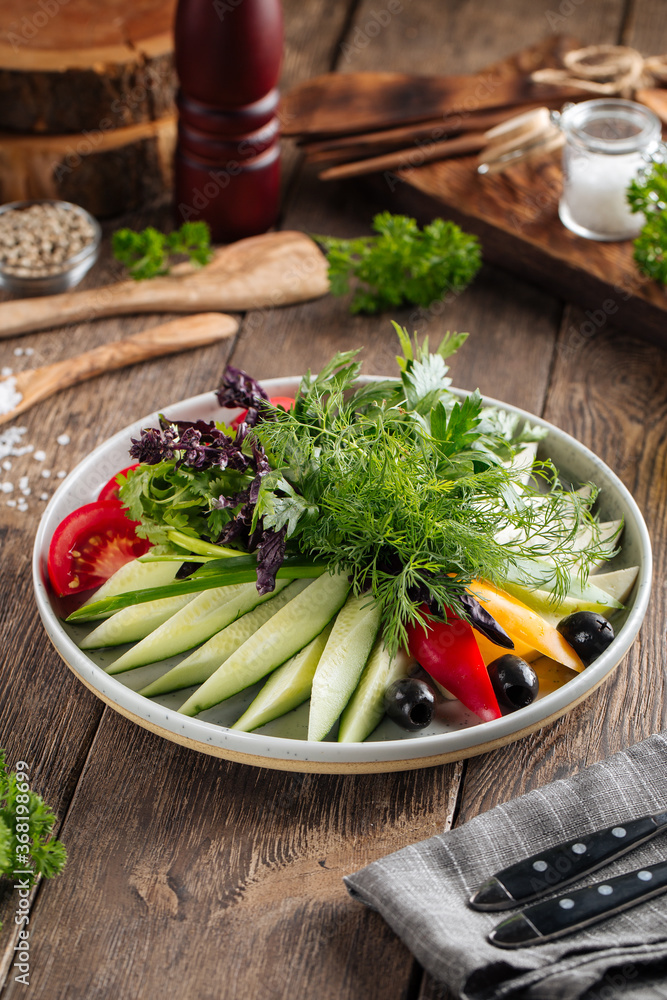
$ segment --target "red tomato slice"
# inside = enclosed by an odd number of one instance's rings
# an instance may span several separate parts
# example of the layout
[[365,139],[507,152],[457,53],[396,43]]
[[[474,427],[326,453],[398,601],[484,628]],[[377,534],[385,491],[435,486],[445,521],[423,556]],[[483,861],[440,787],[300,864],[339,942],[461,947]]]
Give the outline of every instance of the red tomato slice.
[[[279,406],[288,411],[292,409],[295,402],[294,398],[281,396],[270,397],[270,402],[275,406]],[[232,421],[230,425],[235,431],[242,422],[243,422],[248,411],[244,410]]]
[[56,529],[50,545],[47,564],[49,577],[54,588],[60,596],[77,593],[99,586],[123,565],[145,553],[150,547],[150,541],[137,537],[135,530],[137,523],[126,516],[117,500],[104,500],[84,505],[67,516]]
[[116,478],[121,475],[126,475],[129,471],[137,468],[140,463],[136,463],[125,468],[113,476],[102,489],[98,497],[98,501],[105,501],[112,500],[119,501],[119,486]]

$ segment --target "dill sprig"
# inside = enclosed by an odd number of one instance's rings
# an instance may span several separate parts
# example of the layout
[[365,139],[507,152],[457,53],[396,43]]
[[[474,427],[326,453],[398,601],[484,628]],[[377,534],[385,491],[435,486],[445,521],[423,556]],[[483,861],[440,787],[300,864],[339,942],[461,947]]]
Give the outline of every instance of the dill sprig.
[[[355,592],[370,591],[381,608],[385,641],[391,653],[406,642],[406,624],[420,618],[418,609],[422,603],[468,618],[461,596],[475,577],[501,584],[511,566],[521,565],[526,577],[547,553],[555,563],[554,599],[566,594],[574,568],[583,579],[602,549],[597,522],[591,512],[592,500],[561,488],[554,467],[544,462],[539,471],[540,485],[528,484],[510,461],[522,444],[544,435],[509,415],[485,409],[477,392],[461,400],[451,389],[445,360],[462,342],[466,335],[448,335],[434,353],[396,326],[404,355],[398,359],[401,379],[356,386],[360,365],[355,351],[337,355],[319,374],[304,377],[292,412],[278,411],[254,429],[274,470],[262,479],[254,517],[268,527],[287,530],[288,546],[351,575]],[[589,541],[582,549],[575,546],[584,525],[589,529]]]

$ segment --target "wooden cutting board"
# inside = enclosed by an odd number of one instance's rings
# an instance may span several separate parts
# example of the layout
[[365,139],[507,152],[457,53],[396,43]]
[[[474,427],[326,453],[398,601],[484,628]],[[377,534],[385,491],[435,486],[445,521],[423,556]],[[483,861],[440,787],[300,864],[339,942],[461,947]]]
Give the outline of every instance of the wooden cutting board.
[[564,227],[558,218],[558,203],[563,183],[559,152],[534,162],[515,166],[503,174],[487,177],[476,174],[476,156],[469,156],[403,171],[396,175],[393,209],[400,207],[424,221],[439,216],[448,218],[480,237],[484,260],[531,280],[560,297],[583,306],[587,317],[569,333],[572,349],[608,326],[620,326],[661,344],[667,344],[667,288],[639,276],[632,255],[632,241],[606,243],[581,238]]
[[[391,211],[405,211],[424,222],[439,216],[451,219],[480,237],[485,260],[537,283],[562,298],[583,306],[588,315],[571,333],[572,347],[608,326],[623,326],[650,340],[667,345],[667,289],[638,275],[632,256],[632,241],[605,243],[580,238],[561,225],[557,208],[562,186],[561,153],[553,153],[533,162],[516,166],[499,175],[483,176],[476,173],[477,156],[469,155],[375,176],[371,183]],[[553,58],[557,51],[574,43],[566,38],[535,45],[456,84],[459,99],[473,83],[491,75],[502,83],[503,93],[510,93],[515,79],[514,90],[518,95],[525,72],[534,67],[537,56]],[[291,105],[302,134],[333,134],[341,117],[337,98],[331,108],[310,103],[312,94],[300,89]],[[430,117],[438,105],[442,115],[449,112],[443,87],[436,98],[422,105]],[[366,127],[374,111],[364,99],[353,124]],[[350,75],[345,74],[340,85],[323,77],[325,91],[333,87],[334,94],[348,93]],[[391,109],[379,104],[373,118],[375,128],[386,126]],[[667,101],[658,100],[667,89],[649,92],[651,106],[667,115]],[[415,100],[394,113],[394,121],[407,117]],[[409,89],[416,85],[413,77]]]

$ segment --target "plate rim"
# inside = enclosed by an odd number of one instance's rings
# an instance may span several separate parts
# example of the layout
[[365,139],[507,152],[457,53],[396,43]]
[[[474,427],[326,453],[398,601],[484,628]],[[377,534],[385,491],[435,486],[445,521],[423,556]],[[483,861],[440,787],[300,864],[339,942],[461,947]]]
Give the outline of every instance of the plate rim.
[[[241,757],[260,766],[315,770],[318,765],[328,771],[381,770],[384,763],[394,769],[424,766],[418,762],[427,757],[435,765],[439,759],[462,759],[517,739],[555,720],[588,696],[616,669],[636,637],[648,607],[652,576],[652,557],[649,533],[636,501],[615,473],[594,452],[554,424],[523,409],[483,395],[483,404],[503,409],[548,430],[563,445],[574,449],[583,459],[602,472],[632,516],[640,541],[640,572],[635,600],[623,627],[613,644],[589,667],[560,688],[519,712],[452,732],[392,740],[357,743],[318,742],[252,733],[245,733],[196,718],[185,717],[142,696],[94,663],[65,631],[51,604],[45,580],[45,557],[48,550],[47,525],[64,495],[70,497],[73,485],[83,483],[98,457],[129,441],[140,428],[156,421],[158,410],[132,422],[108,438],[86,455],[56,489],[42,514],[34,541],[32,562],[33,584],[39,614],[50,640],[69,669],[104,702],[141,725],[175,741],[216,756]],[[169,404],[159,411],[167,414],[174,408],[196,411],[197,406],[210,409],[215,399],[213,390]],[[288,376],[259,380],[270,395],[295,389],[301,376]],[[385,381],[388,376],[360,376],[360,382]],[[469,390],[451,388],[460,397],[468,395]],[[86,499],[78,498],[77,506],[96,498],[92,495]],[[94,478],[107,481],[103,471]]]

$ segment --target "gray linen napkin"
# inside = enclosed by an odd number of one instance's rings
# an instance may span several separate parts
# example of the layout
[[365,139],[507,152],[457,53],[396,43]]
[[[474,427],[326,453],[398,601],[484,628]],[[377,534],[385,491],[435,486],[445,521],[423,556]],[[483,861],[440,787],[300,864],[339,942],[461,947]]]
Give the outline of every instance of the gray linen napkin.
[[[610,825],[667,809],[667,731],[574,775],[499,806],[456,829],[398,851],[345,878],[350,895],[379,912],[430,974],[463,1000],[577,1000],[650,1000],[667,997],[667,895],[658,897],[598,925],[548,944],[509,952],[490,945],[486,935],[507,913],[480,913],[469,908],[466,901],[481,882],[500,869],[542,849]],[[578,883],[596,882],[667,858],[667,834],[663,834]]]

